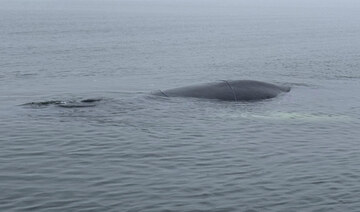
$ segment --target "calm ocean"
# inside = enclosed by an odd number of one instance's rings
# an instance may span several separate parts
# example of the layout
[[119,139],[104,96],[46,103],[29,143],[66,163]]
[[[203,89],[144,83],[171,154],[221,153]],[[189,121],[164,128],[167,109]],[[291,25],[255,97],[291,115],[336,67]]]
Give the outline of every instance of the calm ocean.
[[[360,211],[360,2],[347,0],[316,1],[254,0],[60,0],[0,0],[0,211],[142,211],[156,212],[165,211],[249,211]],[[185,98],[167,98],[151,96],[151,91],[214,81],[249,79],[292,86],[291,92],[270,100],[255,102],[226,102]]]

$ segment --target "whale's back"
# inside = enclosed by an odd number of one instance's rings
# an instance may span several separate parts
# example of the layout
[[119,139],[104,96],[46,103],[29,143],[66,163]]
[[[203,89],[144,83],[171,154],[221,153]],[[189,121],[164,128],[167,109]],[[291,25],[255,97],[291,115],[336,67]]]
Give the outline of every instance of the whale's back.
[[249,80],[236,80],[232,81],[222,80],[222,81],[182,87],[160,91],[153,93],[153,94],[162,96],[171,97],[191,97],[196,98],[215,99],[227,101],[249,101],[267,99],[275,97],[281,93],[290,91],[290,87],[274,85],[274,84],[264,82]]
[[284,92],[288,92],[290,91],[290,87],[285,86],[281,86],[269,83],[259,81],[247,80],[237,80],[235,81],[228,81],[228,82],[233,90],[237,101],[246,101],[257,100],[273,98],[277,96],[281,93]]

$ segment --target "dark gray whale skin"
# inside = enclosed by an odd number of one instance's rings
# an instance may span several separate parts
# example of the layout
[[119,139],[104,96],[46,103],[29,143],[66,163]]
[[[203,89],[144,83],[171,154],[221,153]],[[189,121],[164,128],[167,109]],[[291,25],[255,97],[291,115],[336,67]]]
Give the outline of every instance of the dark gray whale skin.
[[278,85],[259,81],[249,80],[223,80],[216,82],[189,86],[165,90],[160,90],[152,94],[167,97],[188,97],[210,99],[216,99],[226,101],[254,101],[267,99],[277,97],[280,93],[289,92],[291,87]]

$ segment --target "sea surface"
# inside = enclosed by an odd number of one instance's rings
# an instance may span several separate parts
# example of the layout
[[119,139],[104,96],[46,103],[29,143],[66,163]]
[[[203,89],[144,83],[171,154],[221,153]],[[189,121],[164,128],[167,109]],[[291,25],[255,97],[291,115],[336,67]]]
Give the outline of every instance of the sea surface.
[[[237,0],[0,0],[0,211],[119,211],[123,212],[202,211],[216,212],[229,211],[360,211],[360,5],[359,1]],[[222,80],[237,80],[242,79],[258,80],[292,87],[292,91],[273,99],[255,102],[228,102],[187,98],[171,98],[152,96],[151,91]]]

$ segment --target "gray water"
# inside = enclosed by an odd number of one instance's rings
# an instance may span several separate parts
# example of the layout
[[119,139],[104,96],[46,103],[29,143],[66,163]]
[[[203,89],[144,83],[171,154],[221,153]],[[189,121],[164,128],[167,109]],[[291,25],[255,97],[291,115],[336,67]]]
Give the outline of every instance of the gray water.
[[[123,0],[117,1],[53,0],[11,1],[0,1],[0,211],[276,211],[360,211],[360,94],[360,5],[355,1],[291,1],[271,0],[267,1],[203,0]],[[226,79],[251,79],[292,86],[291,92],[270,100],[255,102],[227,102],[180,98],[167,98],[151,96],[151,91]],[[45,103],[50,101],[62,102],[70,107]],[[101,100],[84,104],[85,99]]]

